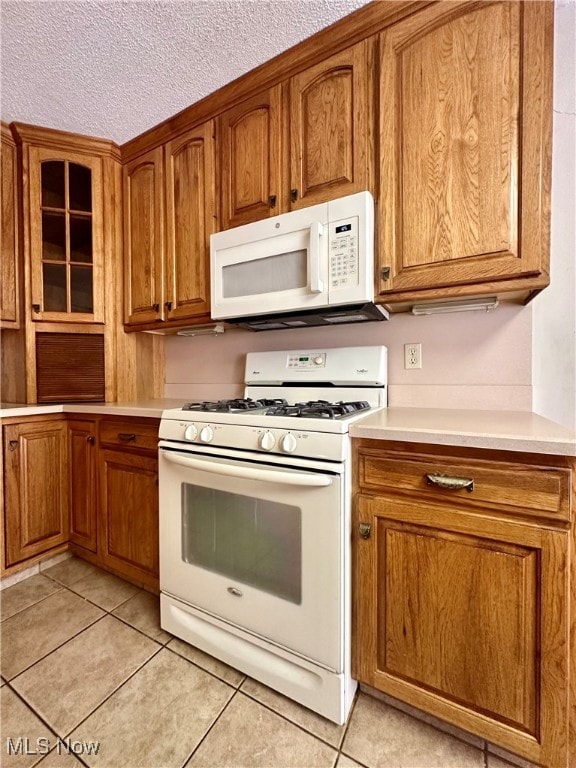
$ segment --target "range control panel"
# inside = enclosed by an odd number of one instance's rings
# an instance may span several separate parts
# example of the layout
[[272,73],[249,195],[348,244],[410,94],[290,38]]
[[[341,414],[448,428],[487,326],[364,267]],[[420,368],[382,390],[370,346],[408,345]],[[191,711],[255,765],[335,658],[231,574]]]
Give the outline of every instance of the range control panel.
[[287,359],[287,367],[294,370],[306,370],[322,368],[326,366],[326,352],[316,352],[314,353],[289,353]]

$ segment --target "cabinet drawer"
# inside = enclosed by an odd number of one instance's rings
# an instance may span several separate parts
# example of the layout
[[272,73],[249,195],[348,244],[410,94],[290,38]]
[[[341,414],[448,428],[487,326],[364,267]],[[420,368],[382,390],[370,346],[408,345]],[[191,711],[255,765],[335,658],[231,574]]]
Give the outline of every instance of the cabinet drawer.
[[[451,502],[459,506],[472,507],[488,507],[517,514],[549,517],[557,521],[571,519],[570,495],[571,481],[571,471],[566,468],[511,463],[507,462],[497,463],[481,460],[428,456],[423,455],[400,457],[360,448],[358,459],[358,482],[361,490],[392,493],[396,494],[405,492],[439,503]],[[453,485],[464,487],[449,487]]]
[[137,420],[133,419],[115,420],[103,420],[100,425],[100,445],[122,446],[126,448],[141,449],[157,452],[159,420],[155,419]]

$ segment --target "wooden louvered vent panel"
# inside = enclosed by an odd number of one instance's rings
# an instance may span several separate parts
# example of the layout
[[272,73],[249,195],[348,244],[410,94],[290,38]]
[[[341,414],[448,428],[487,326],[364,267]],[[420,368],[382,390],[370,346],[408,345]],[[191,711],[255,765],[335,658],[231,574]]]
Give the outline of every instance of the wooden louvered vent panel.
[[37,402],[105,401],[104,338],[103,334],[37,333],[36,338],[37,392]]

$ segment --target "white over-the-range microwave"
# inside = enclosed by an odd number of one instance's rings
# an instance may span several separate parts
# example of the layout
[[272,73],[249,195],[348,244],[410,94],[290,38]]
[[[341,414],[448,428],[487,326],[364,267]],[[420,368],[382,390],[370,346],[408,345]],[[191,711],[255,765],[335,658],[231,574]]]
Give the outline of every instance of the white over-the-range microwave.
[[211,235],[211,289],[212,317],[255,330],[265,330],[383,320],[388,319],[387,310],[374,304],[374,202],[370,193],[366,191]]

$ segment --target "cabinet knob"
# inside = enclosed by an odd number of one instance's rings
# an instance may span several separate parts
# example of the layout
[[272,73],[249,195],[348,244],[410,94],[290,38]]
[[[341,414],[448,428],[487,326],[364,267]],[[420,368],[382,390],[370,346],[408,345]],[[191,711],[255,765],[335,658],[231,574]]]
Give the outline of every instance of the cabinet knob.
[[95,437],[92,435],[88,435],[90,436],[87,436],[86,440],[90,445],[94,445],[95,443]]
[[35,304],[32,304],[32,309],[34,313],[39,313],[41,309],[40,304]]
[[381,279],[385,281],[389,280],[391,270],[389,266],[386,266],[381,268]]
[[367,523],[362,523],[362,521],[359,525],[359,533],[362,539],[366,539],[370,538],[371,534],[371,524]]
[[154,303],[152,307],[154,311],[155,312],[159,312],[160,308],[160,307],[159,303]]
[[295,203],[298,198],[298,189],[293,188],[292,190],[291,188],[291,201]]
[[275,195],[271,195],[269,198],[269,206],[271,209],[276,207],[277,201],[277,196]]
[[164,305],[167,311],[171,311],[173,306],[173,302],[171,301],[166,301]]
[[15,451],[18,447],[18,440],[10,440],[8,444],[9,450],[11,451]]

